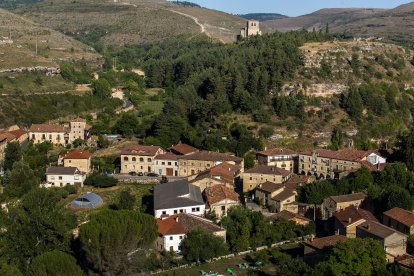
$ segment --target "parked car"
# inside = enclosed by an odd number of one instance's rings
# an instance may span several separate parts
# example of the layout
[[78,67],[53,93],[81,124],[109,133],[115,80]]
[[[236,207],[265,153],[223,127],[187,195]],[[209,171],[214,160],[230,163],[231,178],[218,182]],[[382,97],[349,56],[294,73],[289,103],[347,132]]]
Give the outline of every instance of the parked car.
[[130,172],[129,175],[134,176],[138,175],[137,174],[136,172]]
[[138,174],[136,175],[140,176],[144,176],[144,173],[142,172],[138,172]]
[[147,174],[147,176],[152,177],[158,177],[158,174],[151,172]]

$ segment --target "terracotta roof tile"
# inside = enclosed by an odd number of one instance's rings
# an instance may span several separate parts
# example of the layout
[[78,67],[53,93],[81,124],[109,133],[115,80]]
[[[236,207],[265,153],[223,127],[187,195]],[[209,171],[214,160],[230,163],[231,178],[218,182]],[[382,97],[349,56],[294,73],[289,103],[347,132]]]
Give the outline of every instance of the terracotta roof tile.
[[62,133],[69,132],[69,129],[66,127],[62,125],[52,124],[34,124],[30,127],[29,132],[41,132],[39,133],[48,132],[60,132]]
[[379,238],[384,239],[395,233],[400,233],[398,234],[406,236],[405,235],[393,229],[378,222],[372,221],[367,221],[357,226],[357,236],[358,234],[358,230],[369,233],[370,234],[374,236]]
[[260,184],[256,189],[264,192],[271,193],[272,193],[280,189],[284,188],[284,185],[282,184],[278,184],[271,182],[267,181],[267,182]]
[[129,155],[148,156],[153,156],[157,155],[158,151],[162,149],[161,148],[157,146],[134,145],[133,145],[131,145],[124,148],[121,153],[123,155]]
[[200,151],[188,155],[180,156],[179,159],[188,160],[194,160],[209,161],[222,162],[231,161],[237,163],[241,163],[243,160],[243,158],[237,157],[236,156],[224,153],[215,152],[209,151]]
[[66,154],[61,158],[66,159],[87,159],[91,158],[92,154],[91,153],[87,151],[83,151],[75,150],[76,151],[72,151]]
[[232,189],[223,185],[214,185],[216,186],[209,187],[205,189],[204,193],[206,200],[207,204],[210,206],[218,202],[222,201],[226,199],[231,200],[237,202],[239,202],[239,194],[238,194]]
[[365,194],[360,192],[361,193],[356,193],[344,195],[332,196],[330,198],[337,203],[344,202],[354,201],[359,200],[363,200],[367,197],[366,196]]
[[278,219],[282,219],[291,220],[295,218],[296,218],[304,220],[311,222],[311,220],[307,218],[289,211],[288,210],[284,210],[280,212],[265,218],[269,221],[274,221]]
[[276,175],[280,175],[284,177],[290,176],[291,172],[274,166],[273,166],[258,165],[244,172],[247,174],[257,174]]
[[331,235],[333,236],[329,236],[321,238],[316,238],[312,241],[307,241],[304,243],[308,246],[321,250],[328,250],[336,246],[337,243],[342,241],[346,241],[349,239],[345,236],[339,235]]
[[169,149],[169,150],[177,154],[182,155],[187,155],[191,153],[197,152],[198,150],[198,149],[187,144],[178,144],[170,148]]
[[358,162],[358,161],[362,161],[363,158],[366,157],[372,153],[376,153],[376,154],[380,155],[379,152],[374,150],[370,151],[365,151],[354,149],[344,149],[336,151],[329,150],[323,149],[316,149],[316,150],[304,152],[300,154],[307,155],[311,155],[315,152],[319,157],[326,158],[342,160]]
[[295,189],[299,186],[303,184],[307,184],[310,182],[311,176],[301,175],[293,175],[286,181],[285,186],[288,188]]
[[343,210],[339,211],[334,214],[334,216],[340,224],[341,224],[345,227],[354,223],[358,221],[364,220],[367,221],[378,221],[372,213],[368,211],[361,208],[358,208],[352,205]]
[[219,226],[215,224],[211,221],[201,217],[191,214],[180,213],[182,214],[179,214],[163,218],[157,219],[158,232],[162,235],[170,235],[185,234],[197,229],[203,229],[210,232],[219,232],[225,230]]
[[174,154],[168,153],[166,154],[160,154],[154,157],[156,158],[153,159],[160,160],[177,160],[178,158],[178,156]]
[[414,225],[414,213],[411,212],[401,208],[396,207],[383,213],[383,215],[393,219],[406,226],[410,227]]
[[271,149],[270,149],[258,152],[257,154],[265,156],[270,156],[285,155],[289,155],[298,154],[294,151],[286,148],[273,148]]

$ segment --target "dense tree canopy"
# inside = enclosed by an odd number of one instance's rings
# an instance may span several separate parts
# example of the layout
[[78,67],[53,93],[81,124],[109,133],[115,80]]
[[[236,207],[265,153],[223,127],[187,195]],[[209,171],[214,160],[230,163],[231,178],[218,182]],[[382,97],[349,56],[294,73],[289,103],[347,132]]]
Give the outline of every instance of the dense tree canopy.
[[42,275],[49,275],[72,276],[82,276],[83,272],[76,262],[76,259],[72,256],[66,253],[56,250],[52,250],[54,251],[47,252],[35,257],[29,267],[29,275],[37,276]]
[[122,210],[118,211],[108,210],[103,210],[91,216],[89,222],[81,226],[79,236],[81,246],[87,261],[93,269],[100,273],[112,273],[117,274],[130,272],[135,270],[139,271],[147,260],[147,250],[152,247],[157,236],[157,228],[154,217],[149,215],[134,211]]
[[42,188],[36,188],[23,197],[20,203],[16,207],[10,208],[7,225],[7,231],[4,236],[5,247],[5,254],[12,262],[18,262],[23,272],[26,268],[26,265],[30,263],[33,258],[45,252],[55,249],[65,251],[69,250],[70,230],[76,226],[74,214],[70,210],[64,208],[60,202],[61,196],[54,191]]

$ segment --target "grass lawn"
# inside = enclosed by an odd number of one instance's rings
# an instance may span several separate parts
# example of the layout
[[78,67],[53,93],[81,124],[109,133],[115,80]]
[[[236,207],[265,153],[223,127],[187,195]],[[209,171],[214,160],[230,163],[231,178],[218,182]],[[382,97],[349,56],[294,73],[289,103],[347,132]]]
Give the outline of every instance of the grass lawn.
[[84,221],[92,214],[102,209],[109,208],[110,205],[116,203],[118,199],[120,192],[125,190],[129,190],[131,194],[135,196],[136,200],[135,209],[143,212],[147,212],[152,210],[152,195],[151,191],[154,185],[148,184],[119,184],[113,187],[107,188],[97,188],[90,186],[84,186],[84,188],[78,190],[78,194],[69,196],[64,200],[64,204],[70,208],[70,202],[74,200],[78,196],[87,192],[92,192],[102,197],[104,203],[97,208],[93,209],[74,209],[74,210],[80,221]]

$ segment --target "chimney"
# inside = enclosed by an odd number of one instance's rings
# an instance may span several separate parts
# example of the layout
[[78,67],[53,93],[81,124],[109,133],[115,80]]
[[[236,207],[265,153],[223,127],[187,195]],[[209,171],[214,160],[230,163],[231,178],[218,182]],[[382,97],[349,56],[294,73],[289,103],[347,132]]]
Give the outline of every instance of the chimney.
[[335,235],[338,236],[339,236],[339,229],[335,231]]
[[352,218],[350,216],[348,219],[348,223],[351,223],[352,222]]
[[371,230],[371,224],[369,222],[366,227],[368,229],[366,230]]

